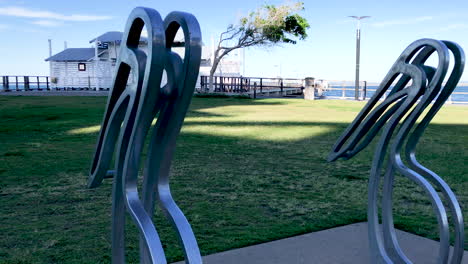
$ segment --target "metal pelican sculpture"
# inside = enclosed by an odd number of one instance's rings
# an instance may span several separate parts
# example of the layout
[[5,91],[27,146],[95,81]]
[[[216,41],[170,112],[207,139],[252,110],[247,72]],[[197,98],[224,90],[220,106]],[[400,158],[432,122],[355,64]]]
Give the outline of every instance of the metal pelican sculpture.
[[[421,187],[430,199],[434,212],[437,217],[440,239],[437,263],[461,263],[464,251],[464,227],[462,211],[454,193],[442,178],[418,162],[415,149],[425,129],[455,88],[462,74],[465,62],[463,50],[453,42],[428,39],[420,39],[411,44],[404,50],[382,82],[374,95],[337,141],[328,158],[329,162],[340,158],[349,159],[366,147],[376,136],[380,134],[373,158],[368,188],[368,233],[372,263],[412,263],[400,248],[396,235],[392,212],[393,197],[392,196],[395,173],[399,173]],[[452,215],[454,234],[454,248],[450,251],[450,234],[448,214]],[[437,55],[438,60],[436,68],[425,64],[430,55]],[[379,222],[379,185],[383,181],[381,205],[381,226]],[[443,81],[449,71],[450,52],[454,59],[453,67],[444,85]],[[448,208],[444,206],[443,200],[445,200]],[[440,189],[441,195],[436,191]]]
[[[181,12],[172,12],[163,21],[159,13],[153,9],[138,7],[131,12],[127,22],[114,77],[113,84],[108,100],[91,168],[88,186],[92,188],[99,186],[104,178],[113,176],[112,213],[112,263],[125,263],[125,245],[124,241],[125,213],[129,213],[140,234],[140,263],[167,263],[163,248],[152,219],[156,200],[177,233],[186,258],[186,263],[202,263],[201,255],[194,235],[190,225],[172,197],[169,182],[169,170],[175,147],[176,138],[179,133],[194,91],[201,60],[201,34],[199,24],[193,15]],[[153,121],[158,113],[157,121],[149,138],[149,147],[142,178],[142,194],[137,187],[142,150]],[[171,50],[176,33],[180,28],[183,32],[185,40],[185,51],[183,59]],[[148,49],[146,53],[138,47],[141,33],[145,26],[148,33]],[[115,171],[108,170],[115,150]],[[167,85],[161,86],[164,70],[167,75]],[[131,76],[132,82],[127,82]]]

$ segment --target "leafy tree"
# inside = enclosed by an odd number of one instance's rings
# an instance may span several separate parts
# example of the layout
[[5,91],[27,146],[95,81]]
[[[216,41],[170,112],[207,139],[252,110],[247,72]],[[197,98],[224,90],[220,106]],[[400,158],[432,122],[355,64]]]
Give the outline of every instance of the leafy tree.
[[299,15],[297,12],[304,10],[304,4],[301,2],[292,2],[280,6],[270,5],[265,5],[250,13],[247,16],[241,17],[237,25],[229,25],[226,31],[221,33],[218,44],[215,51],[209,78],[209,89],[213,92],[213,77],[222,58],[232,51],[240,48],[244,48],[254,46],[272,46],[284,43],[296,44],[297,39],[302,40],[307,37],[306,30],[310,27],[306,19]]

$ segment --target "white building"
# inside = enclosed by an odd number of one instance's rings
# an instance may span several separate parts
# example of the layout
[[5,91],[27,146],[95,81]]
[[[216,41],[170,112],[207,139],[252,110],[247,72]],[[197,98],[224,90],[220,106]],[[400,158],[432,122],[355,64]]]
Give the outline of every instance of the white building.
[[[100,89],[109,89],[112,85],[112,80],[120,47],[123,32],[111,31],[89,41],[95,46],[88,48],[68,48],[46,59],[50,64],[51,88]],[[241,54],[239,52],[228,55],[221,62],[217,69],[217,75],[230,76],[240,76],[241,60]],[[200,70],[200,75],[208,75],[211,68],[214,51],[212,47],[202,46],[202,58]],[[183,57],[184,48],[181,41],[176,42],[172,50]],[[147,52],[147,39],[141,36],[140,41],[140,47],[143,51]],[[176,38],[183,40],[182,36]]]

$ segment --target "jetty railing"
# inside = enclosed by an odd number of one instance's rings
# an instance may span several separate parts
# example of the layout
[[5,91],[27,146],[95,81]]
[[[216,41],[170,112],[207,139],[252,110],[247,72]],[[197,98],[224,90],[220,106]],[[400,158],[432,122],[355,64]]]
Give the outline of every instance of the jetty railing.
[[7,91],[15,90],[16,91],[20,91],[39,90],[37,91],[46,90],[50,90],[50,80],[49,76],[1,76],[1,80],[2,90]]
[[[297,89],[304,89],[304,79],[286,78],[275,78],[253,77],[213,76],[213,84],[214,92],[231,93],[252,93],[256,92],[261,93],[265,91],[277,91],[282,94],[285,90],[294,88]],[[200,76],[200,85],[197,90],[197,92],[209,92],[209,76]]]
[[[305,85],[304,79],[292,78],[241,77],[239,76],[214,76],[213,82],[214,92],[233,94],[246,94],[252,97],[263,96],[283,96],[293,94],[300,96],[301,92]],[[65,91],[82,90],[86,90],[93,91],[97,90],[104,91],[109,90],[113,78],[105,77],[69,77],[58,80],[54,77],[42,76],[4,75],[6,76],[0,76],[0,91],[56,91],[61,90]],[[338,80],[327,80],[315,79],[315,91],[317,99],[335,99],[354,100],[355,92],[354,81]],[[459,83],[458,86],[446,101],[447,104],[468,104],[468,83]],[[361,81],[358,92],[359,96],[359,100],[368,100],[375,92],[379,84],[374,82]],[[199,79],[199,86],[195,87],[197,92],[209,92],[209,76],[202,75]]]
[[[323,88],[322,98],[327,99],[338,99],[355,100],[355,81],[345,81],[327,80],[323,82],[326,83]],[[359,81],[358,96],[359,100],[365,100],[369,98],[368,89],[368,81]]]
[[[354,94],[355,90],[354,81],[348,81],[326,80],[327,85],[324,89],[323,95],[322,99],[337,99],[354,100]],[[446,101],[447,104],[468,104],[468,84],[464,83],[459,83],[455,90]],[[368,100],[374,94],[380,84],[378,83],[362,81],[359,88],[359,100]],[[388,91],[383,98],[385,99],[388,93]]]
[[112,81],[112,77],[70,77],[57,79],[57,78],[46,76],[34,76],[7,75],[3,76],[0,76],[0,91],[10,92],[11,91],[32,91],[55,90],[62,90],[66,91],[75,90],[109,90]]

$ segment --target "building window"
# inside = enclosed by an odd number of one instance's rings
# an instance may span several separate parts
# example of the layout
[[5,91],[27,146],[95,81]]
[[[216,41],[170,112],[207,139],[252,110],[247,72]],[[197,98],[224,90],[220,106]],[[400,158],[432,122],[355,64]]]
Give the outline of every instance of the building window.
[[81,71],[86,71],[86,64],[84,63],[79,63],[78,66],[78,70]]

